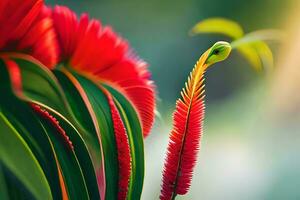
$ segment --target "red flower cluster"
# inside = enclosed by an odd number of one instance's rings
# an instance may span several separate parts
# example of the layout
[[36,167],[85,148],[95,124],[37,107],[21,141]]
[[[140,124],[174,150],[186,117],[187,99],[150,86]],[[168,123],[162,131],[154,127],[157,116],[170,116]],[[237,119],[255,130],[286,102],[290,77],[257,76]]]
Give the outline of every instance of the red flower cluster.
[[151,76],[147,68],[147,64],[134,55],[127,42],[113,31],[111,27],[101,25],[100,21],[93,19],[90,20],[87,14],[84,14],[78,19],[75,13],[66,7],[58,6],[51,8],[45,6],[42,0],[29,0],[25,1],[17,0],[12,1],[8,0],[2,0],[0,3],[0,23],[2,27],[0,30],[0,50],[3,52],[22,52],[31,55],[50,69],[54,69],[59,64],[72,68],[78,72],[95,80],[112,85],[125,95],[132,103],[138,112],[142,125],[144,136],[148,136],[154,120],[155,98],[155,87],[151,80]]

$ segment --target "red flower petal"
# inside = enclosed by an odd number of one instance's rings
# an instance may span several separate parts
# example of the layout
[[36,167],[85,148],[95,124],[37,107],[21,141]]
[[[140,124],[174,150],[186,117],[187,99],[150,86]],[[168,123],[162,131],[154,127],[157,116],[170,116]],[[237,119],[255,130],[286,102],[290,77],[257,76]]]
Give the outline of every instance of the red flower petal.
[[0,4],[0,23],[2,28],[0,30],[0,50],[14,52],[23,52],[31,55],[50,68],[52,68],[57,63],[58,49],[52,22],[49,10],[43,7],[43,0],[29,0],[25,1],[17,0],[2,0]]
[[103,27],[99,21],[93,19],[89,21],[87,15],[83,14],[79,21],[72,10],[62,6],[56,6],[53,10],[53,18],[60,45],[61,57],[61,62],[66,62],[74,69],[83,74],[87,74],[97,79],[114,85],[121,90],[133,104],[137,110],[142,123],[144,136],[148,135],[152,126],[154,120],[155,100],[155,88],[153,82],[150,80],[151,76],[146,64],[134,56],[127,42],[113,31],[109,26]]
[[18,45],[18,49],[21,50],[25,49],[30,54],[52,70],[55,66],[58,61],[58,46],[51,16],[51,10],[44,6],[40,12],[39,15],[32,25],[28,31],[20,41]]
[[1,26],[0,33],[0,48],[3,48],[9,42],[19,39],[24,35],[35,18],[38,14],[43,2],[40,0],[30,0],[26,1],[18,0],[1,0],[0,7],[0,22]]

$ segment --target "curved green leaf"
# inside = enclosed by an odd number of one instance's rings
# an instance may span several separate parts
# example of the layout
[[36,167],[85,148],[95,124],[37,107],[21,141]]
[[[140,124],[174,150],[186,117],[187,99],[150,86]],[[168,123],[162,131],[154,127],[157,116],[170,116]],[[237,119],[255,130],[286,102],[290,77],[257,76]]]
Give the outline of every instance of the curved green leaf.
[[237,39],[243,36],[244,34],[244,32],[241,26],[237,23],[231,20],[230,20],[223,18],[208,18],[210,19],[206,19],[199,22],[191,29],[190,34],[195,35],[195,34],[204,33],[215,33],[224,35],[233,39]]
[[75,153],[82,170],[82,171],[89,194],[90,199],[100,199],[98,188],[97,179],[90,154],[89,153],[86,145],[84,141],[78,132],[73,125],[62,116],[61,115],[57,113],[51,112],[51,116],[52,115],[60,122],[60,126],[65,130],[73,144]]
[[263,69],[261,60],[259,55],[254,47],[250,45],[244,46],[242,46],[237,49],[238,51],[249,63],[257,72],[261,71]]
[[[59,183],[57,164],[55,160],[54,151],[48,137],[45,133],[43,128],[40,123],[35,117],[32,111],[29,107],[28,104],[18,99],[14,95],[11,87],[7,86],[6,89],[7,89],[0,100],[0,107],[3,113],[27,144],[41,166],[46,176],[52,192],[54,200],[55,199],[61,198],[61,189]],[[8,72],[2,64],[1,71],[2,76],[7,75],[6,82],[10,86],[10,82]]]
[[99,125],[101,136],[101,140],[103,151],[104,160],[105,168],[105,176],[106,186],[105,199],[116,199],[118,192],[118,163],[117,150],[112,121],[111,116],[110,107],[108,103],[107,99],[105,95],[96,84],[82,76],[75,73],[73,73],[74,76],[85,91],[88,99],[94,111]]
[[254,48],[255,47],[257,52],[260,57],[263,64],[265,70],[270,71],[268,72],[272,71],[272,70],[274,66],[274,61],[273,54],[270,48],[266,43],[262,42],[257,42],[259,43],[254,44]]
[[[43,170],[46,176],[52,191],[54,199],[61,198],[61,189],[59,183],[60,183],[58,173],[57,164],[55,158],[55,153],[50,141],[39,121],[36,118],[26,103],[22,102],[12,96],[8,98],[2,98],[0,102],[1,102],[2,111],[3,113],[11,123],[28,145],[28,146],[33,153],[37,159]],[[15,106],[9,106],[13,104]]]
[[80,131],[80,135],[84,140],[87,146],[89,152],[92,158],[92,160],[98,179],[99,189],[101,193],[101,197],[104,198],[105,194],[105,189],[104,170],[104,162],[103,158],[102,149],[101,139],[99,125],[96,116],[89,100],[87,97],[86,93],[78,81],[71,73],[66,70],[61,71],[57,70],[54,73],[66,94],[67,98],[75,117],[77,122],[77,126]]
[[273,68],[274,63],[273,56],[272,52],[268,45],[264,42],[256,42],[256,43],[245,45],[244,45],[237,47],[238,52],[244,57],[245,57],[247,61],[251,64],[258,73],[264,69],[268,71],[271,71]]
[[[54,196],[52,197],[55,199],[61,199],[61,193],[57,168],[58,166],[66,170],[62,171],[65,179],[69,177],[69,185],[67,185],[71,197],[77,196],[81,199],[88,199],[88,197],[81,196],[77,194],[84,194],[85,192],[79,190],[85,188],[85,185],[79,183],[84,183],[81,174],[81,166],[83,170],[85,179],[88,183],[89,189],[89,194],[92,199],[100,199],[97,186],[96,176],[93,169],[90,157],[86,149],[86,146],[74,127],[65,119],[59,114],[55,115],[62,121],[63,126],[70,135],[70,138],[74,140],[74,144],[78,146],[76,156],[62,156],[64,152],[61,150],[56,150],[63,146],[65,142],[62,137],[59,139],[61,133],[52,126],[52,130],[48,119],[44,119],[40,116],[38,117],[45,121],[42,125],[39,121],[28,107],[27,103],[22,102],[12,95],[13,92],[7,89],[7,93],[4,98],[0,98],[1,106],[8,117],[12,119],[14,125],[20,132],[39,161],[48,178],[49,182],[52,186]],[[74,169],[78,169],[82,181],[76,184],[76,175],[69,169],[72,168],[72,163],[67,160],[75,161],[75,165]],[[56,155],[60,161],[60,157],[63,157],[63,159],[67,164],[56,163]],[[77,154],[79,157],[82,165],[79,166],[76,159]],[[66,166],[71,166],[68,170]],[[74,179],[71,185],[70,183],[72,179]],[[72,188],[76,188],[76,193]],[[56,152],[53,152],[55,148]],[[74,178],[70,177],[74,175]],[[10,106],[12,104],[15,106]],[[57,139],[52,139],[56,137]],[[75,184],[75,187],[72,185]]]
[[0,144],[0,157],[1,161],[20,181],[32,194],[36,199],[52,199],[51,191],[45,175],[42,169],[37,160],[24,140],[3,114],[4,113],[0,112],[0,133],[1,137]]
[[20,54],[10,54],[9,58],[13,60],[17,63],[19,67],[21,72],[23,92],[26,97],[35,102],[39,104],[41,103],[69,117],[68,111],[70,111],[69,106],[66,102],[66,98],[62,89],[58,83],[55,77],[49,69],[31,57],[26,55]]
[[52,143],[56,153],[63,176],[67,189],[68,195],[70,199],[79,199],[77,200],[85,199],[89,199],[89,196],[85,181],[82,170],[74,150],[70,145],[66,138],[57,127],[53,125],[53,121],[49,120],[49,118],[45,118],[40,112],[36,114],[40,121],[44,129]]

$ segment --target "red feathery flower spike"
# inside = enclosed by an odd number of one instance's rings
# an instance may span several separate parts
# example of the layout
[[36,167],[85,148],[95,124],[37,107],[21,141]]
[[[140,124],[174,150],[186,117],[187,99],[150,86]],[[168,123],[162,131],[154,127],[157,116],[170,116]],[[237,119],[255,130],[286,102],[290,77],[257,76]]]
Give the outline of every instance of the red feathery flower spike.
[[74,149],[73,145],[71,141],[67,135],[65,131],[59,124],[59,123],[56,118],[51,115],[50,113],[43,109],[38,105],[33,103],[30,104],[33,110],[42,117],[44,118],[51,123],[52,126],[55,127],[58,132],[63,138],[65,142],[65,143],[71,150],[75,150]]
[[168,148],[167,151],[167,155],[164,167],[163,176],[163,180],[160,199],[165,200],[174,199],[177,194],[185,194],[188,190],[191,182],[192,174],[196,161],[196,156],[199,149],[199,144],[202,131],[202,126],[204,115],[204,87],[203,82],[204,66],[203,66],[209,53],[205,53],[199,60],[189,78],[185,88],[181,91],[181,98],[177,100],[176,107],[173,117],[173,129],[170,135]]
[[53,25],[49,10],[43,7],[43,0],[38,0],[1,0],[0,5],[0,22],[1,26],[0,33],[0,51],[13,52],[23,52],[31,55],[50,68],[53,68],[57,62],[57,42],[55,38],[55,33],[53,29]]
[[105,92],[108,99],[108,102],[111,110],[113,123],[114,131],[118,150],[119,172],[119,176],[118,189],[119,187],[118,196],[118,200],[124,200],[126,199],[128,190],[130,177],[131,173],[131,161],[130,148],[127,133],[119,112],[111,95],[107,92]]
[[59,43],[60,49],[60,61],[66,64],[82,74],[87,75],[114,86],[126,95],[133,104],[137,111],[141,120],[143,129],[144,136],[148,136],[154,120],[155,100],[155,92],[153,81],[152,83],[150,73],[147,69],[147,64],[135,56],[126,41],[115,33],[110,26],[102,26],[99,20],[89,20],[88,15],[84,14],[78,19],[75,13],[66,7],[60,6],[55,6],[52,14]]
[[167,151],[167,155],[163,172],[163,180],[160,199],[164,200],[175,199],[176,195],[178,194],[182,195],[187,193],[190,186],[194,167],[195,167],[197,154],[199,150],[200,139],[202,134],[202,130],[204,115],[204,79],[203,77],[206,69],[214,63],[222,61],[228,57],[231,51],[231,46],[226,42],[217,42],[200,57],[189,77],[184,89],[182,90],[180,99],[178,99],[173,117],[173,129],[170,135],[170,139]]

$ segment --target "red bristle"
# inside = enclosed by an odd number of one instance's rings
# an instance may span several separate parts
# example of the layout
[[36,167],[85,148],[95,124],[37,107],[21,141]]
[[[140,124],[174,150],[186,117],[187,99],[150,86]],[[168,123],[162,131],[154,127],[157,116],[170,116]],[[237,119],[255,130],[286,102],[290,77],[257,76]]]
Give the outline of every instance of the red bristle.
[[186,194],[189,190],[198,152],[202,133],[205,106],[204,108],[204,88],[203,81],[204,83],[203,75],[206,68],[205,63],[208,53],[205,53],[197,63],[187,82],[186,87],[182,90],[181,95],[182,96],[177,102],[175,111],[173,117],[173,129],[169,137],[169,141],[163,173],[163,178],[160,199],[163,200],[175,199],[176,194]]
[[59,123],[55,117],[54,117],[48,112],[40,107],[40,106],[33,103],[30,104],[34,111],[42,117],[49,121],[53,127],[55,127],[57,130],[63,137],[68,147],[72,150],[74,150],[74,149],[73,145],[71,141],[64,130],[59,124]]
[[106,93],[111,111],[115,136],[117,147],[119,170],[118,192],[118,200],[125,200],[127,196],[131,171],[131,159],[130,148],[127,133],[119,112],[111,96],[107,91]]

